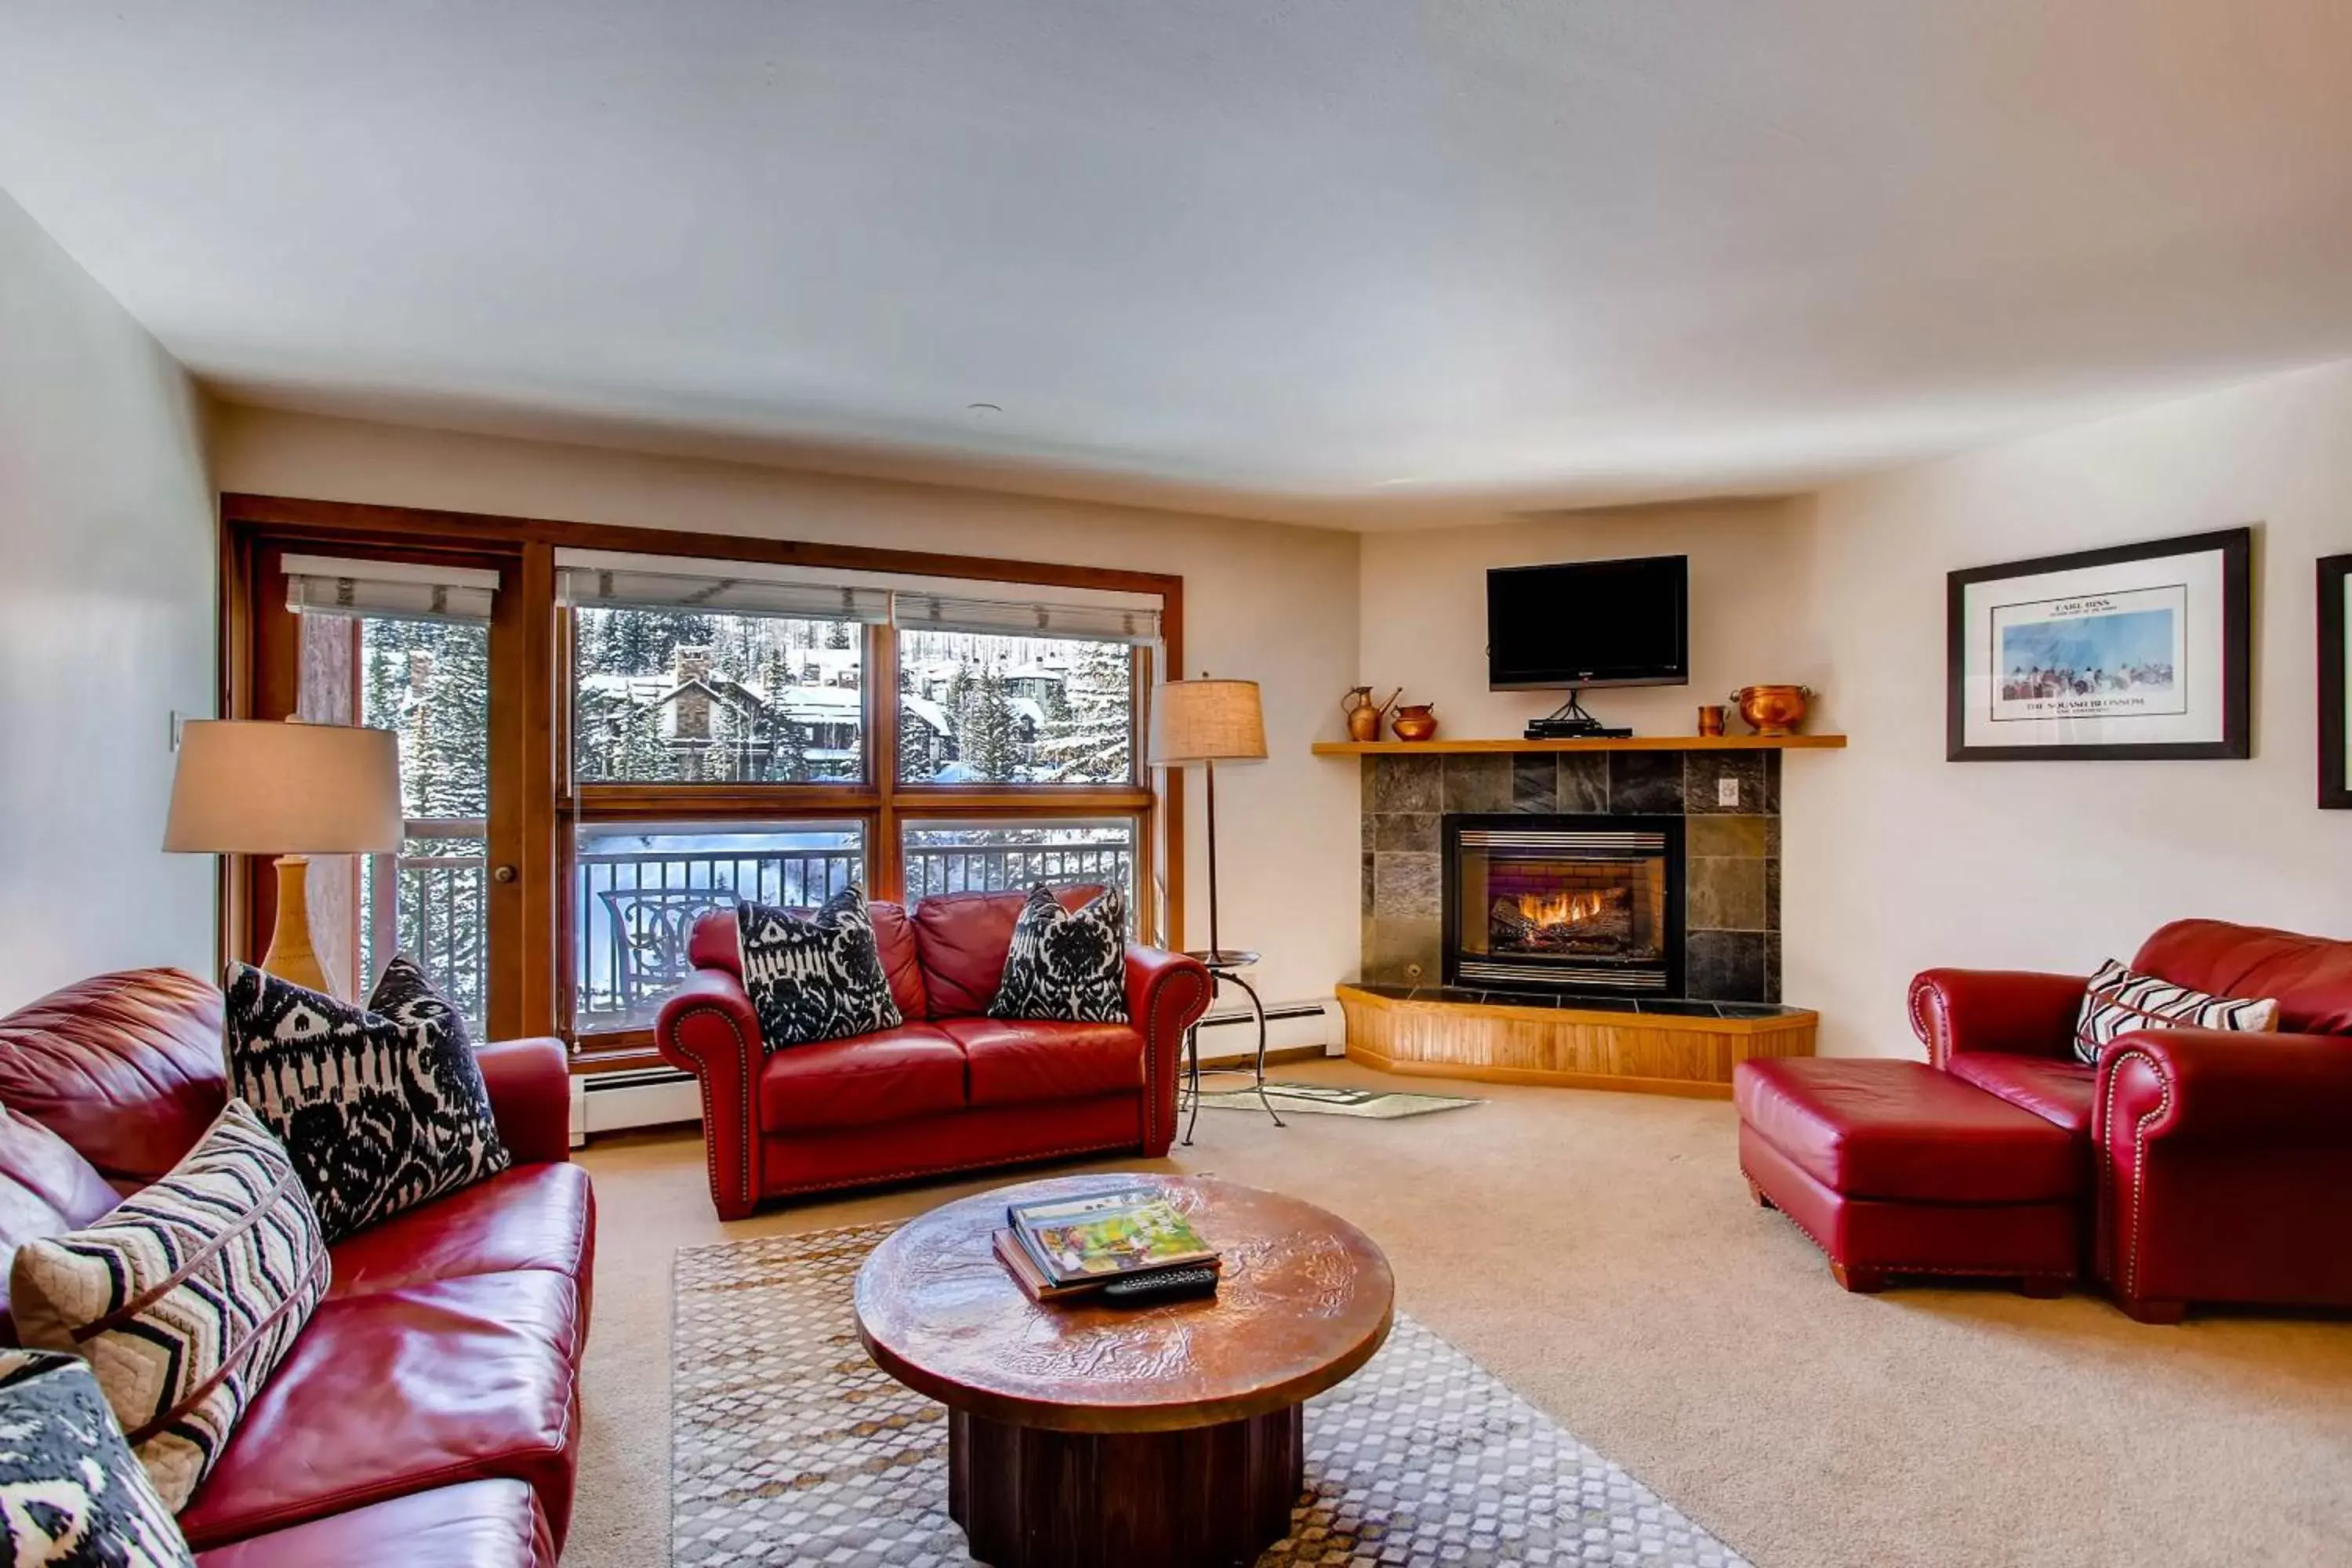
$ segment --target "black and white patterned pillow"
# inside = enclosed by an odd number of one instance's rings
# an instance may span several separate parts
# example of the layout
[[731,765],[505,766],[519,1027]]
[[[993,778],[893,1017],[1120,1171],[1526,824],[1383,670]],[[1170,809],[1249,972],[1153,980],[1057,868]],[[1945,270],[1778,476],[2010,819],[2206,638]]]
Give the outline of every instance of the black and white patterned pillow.
[[1048,886],[1034,886],[1014,931],[999,988],[987,1011],[994,1018],[1124,1023],[1128,1018],[1125,983],[1125,918],[1122,894],[1109,888],[1076,910],[1066,910]]
[[247,1104],[233,1099],[192,1151],[166,1173],[88,1227],[25,1243],[11,1262],[10,1296],[15,1326],[26,1345],[79,1352],[92,1364],[103,1396],[161,1500],[173,1510],[184,1508],[220,1456],[256,1394],[288,1353],[331,1283],[331,1263],[317,1216],[284,1147]]
[[2219,997],[2131,971],[2120,962],[2109,960],[2091,977],[2078,1018],[2074,1047],[2077,1060],[2095,1067],[2106,1046],[2122,1036],[2142,1030],[2178,1027],[2265,1032],[2275,1028],[2278,1003],[2273,999],[2245,1000]]
[[507,1170],[512,1158],[499,1136],[488,1093],[463,1022],[409,959],[396,956],[387,967],[366,1009],[237,963],[230,964],[226,980],[227,1066],[231,1092],[247,1100],[286,1145],[331,1240]]
[[742,981],[758,1016],[765,1050],[867,1034],[898,1026],[904,1021],[889,989],[863,891],[855,883],[834,894],[812,917],[751,902],[740,904],[737,911]]
[[194,1568],[194,1558],[170,1511],[126,1444],[88,1363],[78,1356],[58,1352],[0,1350],[0,1562],[58,1568]]

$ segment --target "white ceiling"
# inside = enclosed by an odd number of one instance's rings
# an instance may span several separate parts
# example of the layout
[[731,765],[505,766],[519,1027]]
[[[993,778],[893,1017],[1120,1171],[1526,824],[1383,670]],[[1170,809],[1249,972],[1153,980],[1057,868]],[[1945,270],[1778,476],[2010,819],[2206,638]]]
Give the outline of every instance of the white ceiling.
[[0,184],[199,374],[240,401],[1369,527],[1490,517],[1500,511],[1793,488],[2274,369],[2352,355],[2352,3],[2323,0],[511,0],[499,4],[0,0]]

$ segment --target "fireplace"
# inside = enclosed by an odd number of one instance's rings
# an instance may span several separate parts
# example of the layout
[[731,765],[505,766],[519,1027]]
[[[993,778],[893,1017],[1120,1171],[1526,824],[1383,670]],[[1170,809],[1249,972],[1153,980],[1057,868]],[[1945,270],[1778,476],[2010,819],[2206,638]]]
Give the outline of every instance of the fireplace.
[[1445,984],[1467,988],[1589,994],[1679,997],[1684,981],[1683,819],[1677,816],[1522,815],[1447,815],[1443,822],[1444,968]]

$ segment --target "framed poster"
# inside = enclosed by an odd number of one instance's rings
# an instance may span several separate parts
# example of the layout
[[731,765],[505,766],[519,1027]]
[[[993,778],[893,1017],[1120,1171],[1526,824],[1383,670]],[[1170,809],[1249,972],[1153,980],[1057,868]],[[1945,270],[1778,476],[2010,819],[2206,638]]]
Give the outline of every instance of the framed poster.
[[2251,528],[2239,529],[1953,572],[1948,583],[1948,758],[1952,761],[2238,758],[2250,756]]
[[2352,658],[2347,639],[2347,622],[2352,622],[2352,553],[2320,559],[2317,564],[2318,611],[2319,806],[2325,809],[2352,809],[2352,758],[2347,758],[2347,748],[2352,748],[2352,721],[2347,721],[2347,701],[2352,701],[2352,670],[2347,670],[2347,658]]

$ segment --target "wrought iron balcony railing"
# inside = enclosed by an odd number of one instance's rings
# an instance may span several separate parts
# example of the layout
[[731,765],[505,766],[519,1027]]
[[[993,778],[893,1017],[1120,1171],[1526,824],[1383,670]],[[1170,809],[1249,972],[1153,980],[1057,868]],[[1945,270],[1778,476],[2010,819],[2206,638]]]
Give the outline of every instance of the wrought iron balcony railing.
[[[789,908],[811,908],[863,876],[863,850],[861,848],[583,851],[575,858],[573,912],[574,1027],[583,1033],[650,1026],[660,1001],[688,975],[687,940],[701,914],[747,900]],[[410,954],[479,1030],[487,992],[486,902],[489,881],[481,820],[441,818],[408,824],[411,853],[366,860],[362,963],[372,974],[396,951]],[[1135,845],[1092,829],[1086,837],[1044,837],[1028,843],[969,845],[907,844],[902,856],[908,900],[947,891],[1020,889],[1037,882],[1099,882],[1122,888],[1134,910]]]

